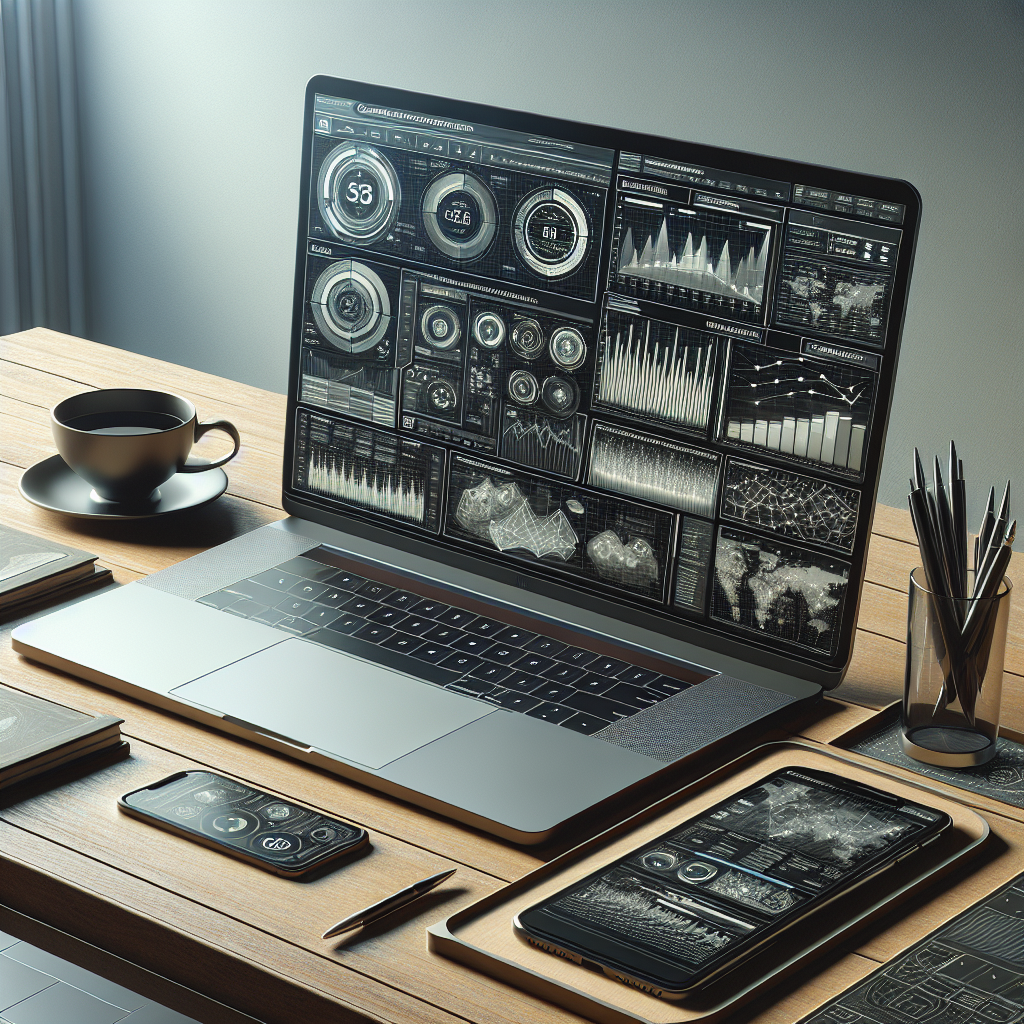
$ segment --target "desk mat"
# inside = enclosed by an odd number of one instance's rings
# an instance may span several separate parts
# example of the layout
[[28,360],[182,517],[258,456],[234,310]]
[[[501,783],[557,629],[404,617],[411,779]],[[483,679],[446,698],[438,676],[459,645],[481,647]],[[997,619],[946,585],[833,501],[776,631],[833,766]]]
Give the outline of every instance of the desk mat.
[[903,953],[811,1014],[800,1019],[799,1024],[970,1024],[975,1021],[987,1024],[1007,1024],[1024,1021],[1024,873],[945,924]]
[[987,764],[963,769],[950,769],[918,762],[903,752],[900,739],[899,705],[895,705],[880,715],[875,728],[850,744],[840,739],[835,742],[844,748],[909,770],[959,788],[1020,808],[1024,808],[1024,745],[1001,735],[997,740],[997,755]]
[[[918,782],[885,776],[866,759],[827,749],[817,744],[790,740],[758,747],[628,820],[613,827],[427,930],[427,948],[602,1024],[710,1024],[730,1016],[738,1006],[799,969],[807,960],[849,938],[852,932],[885,913],[974,853],[989,834],[988,823],[970,808]],[[536,949],[514,935],[511,923],[517,913],[661,834],[775,770],[790,766],[822,768],[948,812],[955,824],[919,858],[909,858],[832,903],[828,913],[809,918],[784,941],[775,942],[742,963],[742,969],[725,975],[683,1002],[671,1002],[620,983],[602,973]]]

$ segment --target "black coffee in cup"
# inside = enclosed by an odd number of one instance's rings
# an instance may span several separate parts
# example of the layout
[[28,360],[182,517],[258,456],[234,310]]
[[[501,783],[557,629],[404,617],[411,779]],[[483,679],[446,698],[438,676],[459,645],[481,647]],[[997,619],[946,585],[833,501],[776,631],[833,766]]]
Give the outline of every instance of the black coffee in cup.
[[[196,409],[187,399],[169,393],[140,389],[107,389],[83,393],[59,403],[51,411],[51,429],[61,457],[76,474],[93,486],[94,497],[111,502],[134,503],[156,500],[158,487],[177,473],[203,472],[224,464],[238,452],[240,441],[237,429],[225,419],[197,422]],[[230,454],[213,462],[188,459],[192,446],[201,436],[214,428],[228,433],[235,445]]]
[[138,411],[117,411],[93,413],[65,420],[65,425],[73,429],[103,435],[134,435],[154,433],[179,427],[185,422],[180,418],[169,413]]

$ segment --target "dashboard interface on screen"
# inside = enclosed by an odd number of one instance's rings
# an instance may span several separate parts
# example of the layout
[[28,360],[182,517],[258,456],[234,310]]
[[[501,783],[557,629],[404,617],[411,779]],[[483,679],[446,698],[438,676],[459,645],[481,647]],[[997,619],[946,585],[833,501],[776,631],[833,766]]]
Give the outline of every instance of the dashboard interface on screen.
[[490,109],[489,124],[437,112],[443,101],[422,97],[428,111],[345,95],[316,91],[309,132],[299,328],[294,353],[289,493],[309,504],[344,513],[479,559],[482,572],[496,562],[572,589],[822,664],[841,665],[848,656],[916,232],[912,189],[900,183],[719,150],[719,167],[700,159],[710,151],[680,143],[536,119],[563,132],[530,131],[531,118]]

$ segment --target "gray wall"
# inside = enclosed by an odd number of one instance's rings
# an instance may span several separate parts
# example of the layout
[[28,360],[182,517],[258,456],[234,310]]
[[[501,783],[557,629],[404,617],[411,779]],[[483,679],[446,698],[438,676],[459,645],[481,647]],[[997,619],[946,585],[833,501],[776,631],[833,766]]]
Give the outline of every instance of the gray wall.
[[278,391],[285,390],[295,236],[303,90],[308,77],[321,73],[908,179],[924,194],[924,214],[879,498],[904,507],[912,445],[932,454],[956,438],[967,467],[976,506],[982,489],[1009,476],[1024,488],[1024,348],[1021,325],[1024,7],[1018,2],[815,0],[757,3],[734,0],[599,2],[383,2],[379,0],[165,0],[79,0],[75,8],[84,166],[90,337]]

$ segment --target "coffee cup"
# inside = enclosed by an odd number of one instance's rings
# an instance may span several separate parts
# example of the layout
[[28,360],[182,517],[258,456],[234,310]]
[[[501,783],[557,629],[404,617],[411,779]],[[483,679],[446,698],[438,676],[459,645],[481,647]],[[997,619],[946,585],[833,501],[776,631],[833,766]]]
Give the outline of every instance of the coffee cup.
[[[199,422],[194,404],[179,396],[154,390],[119,388],[85,392],[58,403],[51,411],[51,429],[58,451],[67,465],[80,477],[91,484],[98,498],[114,502],[136,502],[156,499],[155,490],[177,473],[200,473],[226,464],[238,451],[241,443],[236,427],[226,420],[216,419]],[[233,452],[217,460],[188,459],[193,444],[210,430],[222,430],[234,440]]]

